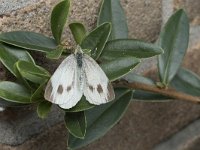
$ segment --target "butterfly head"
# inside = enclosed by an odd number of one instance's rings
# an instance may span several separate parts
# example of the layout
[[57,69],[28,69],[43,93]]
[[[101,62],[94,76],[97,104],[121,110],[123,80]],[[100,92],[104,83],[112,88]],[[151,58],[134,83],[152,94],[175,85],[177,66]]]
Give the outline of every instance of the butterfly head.
[[77,62],[78,67],[81,68],[82,68],[82,61],[83,53],[82,48],[78,45],[76,49],[75,50],[75,55]]
[[83,50],[82,49],[78,44],[75,50],[75,55],[78,54],[83,54]]

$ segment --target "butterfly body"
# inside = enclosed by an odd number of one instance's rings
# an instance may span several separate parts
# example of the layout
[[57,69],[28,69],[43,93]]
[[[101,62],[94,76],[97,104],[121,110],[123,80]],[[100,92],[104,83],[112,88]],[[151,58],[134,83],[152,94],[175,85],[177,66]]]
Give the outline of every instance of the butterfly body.
[[78,47],[75,53],[70,55],[62,62],[53,75],[49,81],[45,90],[45,99],[53,103],[57,104],[64,109],[68,109],[76,105],[83,95],[84,95],[89,102],[96,105],[102,104],[114,99],[115,96],[113,88],[107,77],[103,71],[97,63],[88,55],[83,53],[80,47]]
[[83,57],[83,53],[79,52],[78,52],[74,55],[76,55],[77,63],[78,67],[81,68],[82,68],[83,63],[82,59]]

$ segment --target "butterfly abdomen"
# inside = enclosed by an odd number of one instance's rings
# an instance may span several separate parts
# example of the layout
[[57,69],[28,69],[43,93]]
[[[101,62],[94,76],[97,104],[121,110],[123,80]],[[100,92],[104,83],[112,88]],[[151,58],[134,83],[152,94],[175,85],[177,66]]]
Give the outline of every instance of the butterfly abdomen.
[[84,86],[84,79],[83,64],[83,53],[79,52],[77,52],[75,56],[76,56],[77,65],[78,67],[77,71],[79,83],[80,90],[82,91]]

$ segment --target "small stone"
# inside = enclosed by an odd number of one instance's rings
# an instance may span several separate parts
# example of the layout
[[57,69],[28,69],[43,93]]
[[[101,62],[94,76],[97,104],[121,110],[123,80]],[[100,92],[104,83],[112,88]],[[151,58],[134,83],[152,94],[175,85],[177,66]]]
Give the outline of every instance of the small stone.
[[130,38],[143,39],[141,40],[151,41],[155,41],[157,38],[159,34],[161,26],[162,20],[162,12],[161,7],[162,9],[161,1],[159,0],[153,0],[155,1],[147,0],[122,0],[122,4],[124,8],[125,12],[127,16],[127,20],[129,28],[129,34]]

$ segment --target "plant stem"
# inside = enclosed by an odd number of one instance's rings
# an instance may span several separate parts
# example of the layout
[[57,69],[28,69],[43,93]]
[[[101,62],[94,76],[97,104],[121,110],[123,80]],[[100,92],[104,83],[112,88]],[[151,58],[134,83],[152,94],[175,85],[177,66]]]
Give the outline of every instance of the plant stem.
[[116,84],[117,87],[124,87],[133,89],[137,90],[141,90],[157,93],[170,97],[175,98],[173,99],[188,101],[196,103],[200,103],[200,97],[198,97],[190,95],[180,92],[177,91],[173,89],[169,89],[159,88],[155,86],[142,83],[137,82],[131,83],[125,82],[121,82]]

